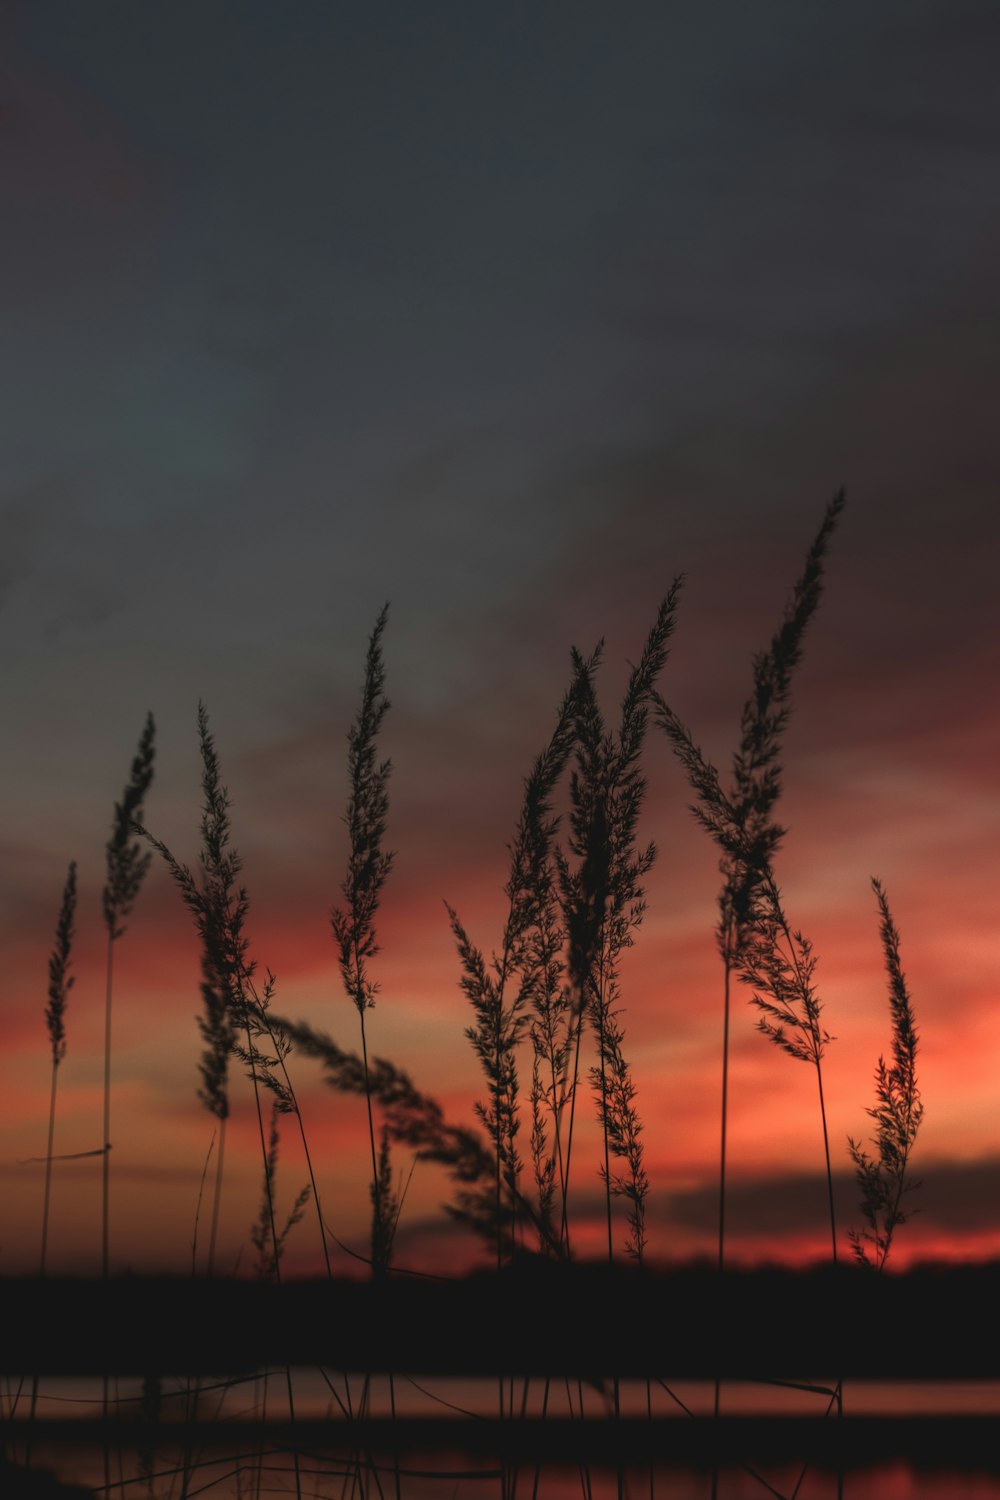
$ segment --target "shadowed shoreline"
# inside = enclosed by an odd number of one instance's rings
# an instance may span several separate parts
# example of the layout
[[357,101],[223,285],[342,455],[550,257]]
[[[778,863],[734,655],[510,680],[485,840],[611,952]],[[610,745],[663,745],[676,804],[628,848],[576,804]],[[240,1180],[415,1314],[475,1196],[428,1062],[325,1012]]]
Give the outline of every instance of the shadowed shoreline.
[[[850,1266],[718,1273],[698,1267],[657,1274],[601,1265],[531,1264],[458,1280],[292,1281],[279,1285],[249,1281],[127,1276],[102,1282],[69,1278],[0,1279],[6,1306],[20,1309],[2,1341],[3,1372],[57,1374],[235,1372],[272,1364],[456,1375],[606,1375],[788,1379],[803,1371],[838,1370],[846,1376],[893,1379],[997,1378],[1000,1361],[995,1341],[983,1337],[983,1315],[1000,1294],[1000,1265],[930,1266],[883,1278]],[[503,1327],[500,1346],[482,1330]]]

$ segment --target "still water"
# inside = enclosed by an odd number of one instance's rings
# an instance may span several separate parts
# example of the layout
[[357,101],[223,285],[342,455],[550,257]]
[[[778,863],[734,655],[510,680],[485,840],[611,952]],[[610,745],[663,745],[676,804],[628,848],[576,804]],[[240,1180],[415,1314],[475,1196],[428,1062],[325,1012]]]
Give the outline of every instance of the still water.
[[[73,1435],[58,1444],[46,1442],[44,1422],[99,1417],[102,1405],[101,1380],[46,1380],[38,1387],[32,1464],[47,1468],[65,1482],[87,1485],[105,1500],[179,1500],[182,1493],[233,1500],[302,1495],[303,1500],[397,1500],[543,1500],[616,1500],[619,1476],[593,1465],[522,1464],[502,1472],[492,1455],[408,1453],[395,1464],[387,1455],[369,1455],[366,1463],[328,1445],[298,1452],[298,1474],[289,1454],[225,1444],[224,1435],[209,1448],[188,1454],[168,1445],[144,1454],[127,1445],[113,1450],[106,1473],[102,1446]],[[396,1376],[391,1389],[387,1378],[297,1369],[291,1373],[296,1421],[335,1420],[345,1411],[428,1421],[440,1417],[496,1418],[501,1397],[497,1381]],[[985,1416],[1000,1419],[1000,1381],[886,1383],[849,1381],[843,1389],[844,1412],[854,1416]],[[922,1470],[888,1455],[878,1466],[848,1470],[842,1481],[843,1500],[1000,1500],[1000,1473],[970,1472],[956,1452],[953,1467]],[[262,1419],[284,1421],[290,1414],[285,1370],[238,1380],[203,1380],[198,1399],[199,1419],[222,1425]],[[717,1500],[745,1500],[770,1495],[801,1500],[837,1500],[837,1475],[796,1462],[724,1468],[717,1477]],[[613,1412],[613,1394],[608,1386],[520,1379],[503,1389],[504,1410],[527,1416],[582,1420],[590,1430]],[[818,1375],[791,1386],[729,1381],[722,1389],[721,1410],[727,1416],[823,1417],[831,1405],[831,1383]],[[711,1414],[715,1391],[709,1382],[680,1381],[668,1385],[622,1382],[618,1399],[623,1416],[669,1418],[683,1423]],[[695,1469],[656,1465],[653,1472],[638,1466],[623,1475],[622,1494],[633,1500],[711,1500],[713,1475]],[[121,1378],[112,1383],[110,1396],[123,1420],[142,1412],[142,1380]],[[158,1419],[169,1423],[183,1418],[187,1397],[182,1379],[163,1382]],[[7,1381],[0,1395],[3,1416],[23,1420],[30,1404],[30,1383]],[[23,1461],[23,1427],[7,1445],[8,1457]]]

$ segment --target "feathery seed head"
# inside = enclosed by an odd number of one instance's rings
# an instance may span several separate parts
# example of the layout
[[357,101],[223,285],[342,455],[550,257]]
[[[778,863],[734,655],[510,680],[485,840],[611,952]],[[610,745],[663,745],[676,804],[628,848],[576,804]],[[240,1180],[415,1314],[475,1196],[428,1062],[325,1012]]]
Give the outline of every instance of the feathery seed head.
[[155,724],[151,711],[147,717],[131,767],[130,777],[121,801],[115,804],[112,832],[106,846],[107,875],[102,898],[104,917],[110,939],[115,942],[124,932],[123,920],[131,911],[150,863],[152,855],[143,852],[139,843],[130,839],[134,824],[140,822],[144,799],[153,779],[154,745]]
[[66,1049],[64,1015],[67,997],[75,981],[69,972],[76,903],[76,862],[72,861],[69,865],[63,892],[54,945],[49,961],[48,1006],[45,1013],[50,1038],[53,1067],[58,1066],[65,1054]]

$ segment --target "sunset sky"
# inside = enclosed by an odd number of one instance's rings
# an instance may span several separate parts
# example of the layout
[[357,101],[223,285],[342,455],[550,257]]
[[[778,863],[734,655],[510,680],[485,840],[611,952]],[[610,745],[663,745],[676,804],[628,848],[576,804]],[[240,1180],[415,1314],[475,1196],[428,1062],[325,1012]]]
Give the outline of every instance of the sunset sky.
[[[913,1163],[923,1182],[892,1258],[1000,1254],[1000,793],[997,438],[1000,227],[995,5],[958,0],[626,6],[265,3],[14,0],[0,18],[0,269],[4,296],[0,468],[4,729],[0,737],[0,860],[5,1066],[0,1274],[36,1265],[47,1121],[46,969],[68,860],[80,862],[80,896],[55,1151],[101,1145],[104,845],[147,709],[157,717],[157,765],[145,821],[184,861],[196,861],[200,799],[196,703],[206,701],[245,862],[252,956],[277,976],[276,1008],[358,1046],[357,1014],[341,992],[329,917],[345,870],[346,733],[358,702],[367,636],[384,601],[393,872],[383,899],[369,1040],[466,1125],[482,1093],[444,900],[486,951],[500,940],[507,855],[525,774],[550,733],[576,647],[606,643],[600,688],[609,719],[671,579],[687,575],[661,690],[717,764],[729,767],[755,650],[767,644],[828,499],[843,484],[848,495],[793,697],[777,872],[791,918],[815,944],[830,1044],[825,1079],[843,1232],[861,1225],[845,1138],[866,1135],[874,1065],[891,1037],[871,875],[887,885],[917,1015],[925,1118]],[[658,843],[645,921],[624,971],[626,1045],[645,1126],[651,1256],[672,1261],[713,1249],[721,1053],[716,854],[691,817],[683,774],[652,726],[642,836]],[[185,1269],[212,1120],[197,1101],[198,940],[166,872],[154,867],[116,952],[112,1158],[112,1267]],[[829,1252],[815,1075],[760,1037],[743,991],[733,1010],[731,1254],[797,1260]],[[369,1250],[364,1103],[328,1092],[314,1063],[292,1056],[331,1228],[357,1252]],[[247,1268],[261,1176],[250,1087],[236,1074],[220,1261]],[[85,1159],[55,1171],[50,1265],[93,1272],[100,1260],[99,1164]],[[425,1268],[465,1265],[476,1248],[448,1225],[444,1174],[418,1164],[400,1221],[398,1261]],[[579,1247],[598,1249],[598,1139],[589,1124],[575,1166]],[[278,1208],[306,1181],[301,1152],[284,1130]],[[318,1271],[315,1229],[305,1220],[289,1239],[289,1269]]]

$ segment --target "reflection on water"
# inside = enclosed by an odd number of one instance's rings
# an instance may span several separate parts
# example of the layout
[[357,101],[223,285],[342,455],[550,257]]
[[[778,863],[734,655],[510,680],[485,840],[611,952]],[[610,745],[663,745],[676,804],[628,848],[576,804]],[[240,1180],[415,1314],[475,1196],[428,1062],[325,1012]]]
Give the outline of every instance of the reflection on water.
[[[1000,1478],[952,1471],[929,1474],[918,1472],[903,1462],[848,1472],[843,1479],[843,1500],[1000,1500]],[[231,1500],[296,1497],[296,1483],[292,1463],[282,1456],[225,1455],[196,1458],[190,1469],[188,1494]],[[453,1463],[415,1466],[411,1461],[400,1466],[400,1500],[498,1500],[502,1478],[497,1467],[471,1471],[467,1460],[457,1454]],[[838,1500],[837,1477],[810,1469],[803,1480],[801,1465],[770,1466],[758,1475],[727,1467],[719,1472],[718,1500],[758,1500],[769,1493],[791,1498],[799,1481],[798,1500]],[[365,1489],[359,1489],[356,1469],[312,1455],[301,1455],[298,1478],[304,1500],[395,1499],[395,1474],[389,1462],[365,1469]],[[535,1469],[523,1467],[508,1477],[517,1500],[617,1500],[617,1476],[607,1472],[543,1468],[536,1478]],[[158,1463],[147,1480],[127,1454],[121,1480],[115,1455],[111,1493],[143,1500],[178,1500],[183,1472],[177,1464]],[[35,1464],[53,1472],[66,1484],[91,1486],[99,1498],[106,1494],[100,1453],[38,1454]],[[654,1500],[712,1500],[712,1476],[706,1473],[682,1468],[656,1470],[652,1477]],[[632,1470],[624,1473],[624,1500],[649,1500],[649,1472]]]
[[[994,1415],[1000,1418],[1000,1380],[906,1381],[848,1380],[843,1387],[844,1410],[856,1415]],[[441,1416],[451,1411],[489,1417],[497,1415],[498,1391],[496,1379],[394,1376],[392,1395],[397,1416]],[[386,1377],[298,1368],[291,1371],[296,1412],[301,1417],[336,1416],[341,1400],[353,1410],[362,1392],[370,1415],[391,1414],[389,1382]],[[796,1384],[761,1381],[726,1381],[722,1390],[722,1411],[732,1415],[822,1415],[833,1387],[830,1378],[807,1373]],[[221,1420],[260,1414],[263,1401],[270,1417],[287,1415],[285,1371],[200,1382],[213,1416]],[[515,1383],[515,1407],[528,1415],[579,1416],[581,1393],[586,1416],[596,1418],[611,1410],[612,1387],[583,1382],[536,1378],[526,1382],[519,1376]],[[37,1408],[39,1417],[90,1416],[102,1405],[101,1378],[49,1378],[40,1381]],[[710,1381],[680,1380],[652,1385],[653,1414],[685,1418],[684,1408],[700,1416],[712,1411],[714,1388]],[[645,1415],[648,1407],[645,1381],[621,1380],[620,1401],[623,1414]],[[139,1409],[143,1380],[121,1378],[113,1382],[120,1411]],[[0,1400],[4,1411],[23,1415],[30,1388],[7,1379]],[[185,1387],[182,1378],[164,1381],[163,1417],[180,1416]]]
[[[389,1417],[393,1405],[400,1418],[497,1417],[499,1396],[496,1380],[395,1377],[391,1392],[387,1378],[296,1369],[292,1378],[296,1419],[337,1419],[344,1411]],[[506,1494],[520,1500],[610,1500],[617,1495],[617,1476],[606,1471],[526,1464],[502,1477],[496,1460],[466,1455],[410,1454],[400,1458],[400,1500],[474,1500]],[[1000,1416],[1000,1381],[890,1383],[858,1380],[844,1385],[845,1410],[853,1416]],[[101,1498],[106,1494],[103,1453],[97,1443],[46,1446],[44,1421],[99,1416],[102,1402],[100,1379],[46,1379],[39,1386],[33,1459],[67,1482],[90,1485]],[[963,1473],[961,1454],[955,1454],[955,1470],[920,1472],[904,1461],[851,1471],[844,1477],[844,1500],[1000,1500],[1000,1474]],[[187,1492],[231,1500],[297,1494],[292,1458],[280,1452],[227,1451],[219,1442],[209,1451],[191,1454]],[[361,1464],[346,1450],[299,1452],[298,1481],[304,1500],[345,1500],[349,1495],[395,1500],[397,1476],[390,1458],[370,1454]],[[280,1422],[290,1414],[284,1370],[233,1380],[202,1380],[198,1411],[201,1419],[222,1424],[263,1418]],[[610,1386],[538,1379],[504,1387],[505,1408],[530,1416],[602,1422],[614,1411]],[[809,1376],[796,1386],[749,1382],[727,1382],[722,1393],[722,1412],[734,1416],[822,1416],[830,1404],[831,1381]],[[120,1500],[179,1500],[182,1452],[165,1448],[147,1456],[128,1450],[113,1455],[111,1495]],[[708,1381],[667,1383],[621,1382],[620,1405],[624,1416],[674,1417],[680,1423],[712,1413],[713,1387]],[[718,1500],[755,1500],[769,1492],[791,1497],[802,1474],[799,1462],[752,1471],[736,1467],[723,1469],[718,1486]],[[692,1469],[657,1467],[651,1479],[654,1500],[710,1500],[712,1475]],[[798,1500],[835,1500],[837,1476],[810,1468],[798,1490]],[[112,1384],[117,1413],[123,1418],[140,1413],[142,1380],[122,1378]],[[0,1397],[3,1414],[20,1420],[27,1414],[31,1383],[6,1381]],[[187,1398],[183,1380],[164,1381],[160,1417],[167,1422],[182,1420]],[[624,1493],[633,1500],[650,1500],[650,1474],[638,1469],[625,1475]],[[21,1437],[6,1445],[9,1458],[23,1458]]]

